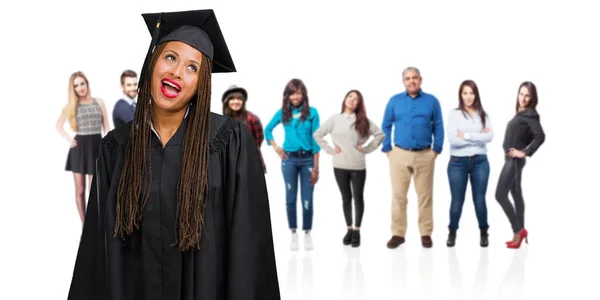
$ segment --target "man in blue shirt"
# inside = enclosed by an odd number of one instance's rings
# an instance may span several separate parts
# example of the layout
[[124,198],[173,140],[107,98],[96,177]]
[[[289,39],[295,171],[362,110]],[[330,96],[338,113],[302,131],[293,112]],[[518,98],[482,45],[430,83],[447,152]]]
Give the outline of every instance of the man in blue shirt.
[[138,80],[136,72],[129,70],[125,70],[121,75],[120,82],[121,80],[121,88],[123,92],[123,96],[115,104],[113,110],[113,123],[115,128],[122,126],[132,121],[134,116],[136,104],[136,100],[138,87]]
[[[440,103],[436,97],[421,90],[422,79],[419,70],[413,66],[403,70],[403,81],[406,91],[395,95],[387,103],[382,124],[382,129],[385,134],[382,150],[389,158],[392,189],[392,237],[386,247],[393,249],[405,242],[407,195],[410,184],[411,176],[414,175],[415,189],[418,195],[419,218],[418,219],[422,245],[427,248],[432,247],[431,235],[433,228],[433,217],[432,202],[435,159],[442,151],[444,139],[443,121]],[[392,126],[394,130],[392,138]]]

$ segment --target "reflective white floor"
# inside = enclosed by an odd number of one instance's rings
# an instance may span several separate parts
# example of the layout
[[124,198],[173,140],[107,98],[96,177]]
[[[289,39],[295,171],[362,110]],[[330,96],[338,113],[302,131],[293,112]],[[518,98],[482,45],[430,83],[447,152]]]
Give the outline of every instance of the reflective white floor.
[[[503,249],[504,254],[490,249],[478,249],[474,247],[472,251],[458,248],[423,249],[418,245],[402,246],[395,250],[387,250],[384,245],[379,245],[380,250],[373,247],[352,248],[342,246],[333,251],[293,252],[279,252],[280,281],[283,299],[326,299],[372,299],[397,299],[401,297],[405,299],[482,299],[486,298],[511,299],[519,299],[525,295],[525,269],[529,249],[525,248],[514,251]],[[490,267],[490,257],[491,253],[503,255]]]
[[[533,299],[558,295],[566,296],[581,293],[582,299],[595,299],[590,292],[600,295],[586,280],[580,280],[583,275],[581,262],[573,264],[566,259],[561,262],[548,260],[546,249],[524,246],[518,250],[512,250],[502,247],[503,242],[496,240],[491,248],[478,248],[477,242],[474,238],[469,245],[460,245],[450,249],[443,245],[438,245],[431,249],[422,249],[417,240],[393,250],[386,249],[384,243],[358,248],[340,246],[333,249],[320,249],[310,252],[299,251],[295,252],[279,249],[278,262],[282,299]],[[592,273],[585,276],[598,276],[597,267]]]

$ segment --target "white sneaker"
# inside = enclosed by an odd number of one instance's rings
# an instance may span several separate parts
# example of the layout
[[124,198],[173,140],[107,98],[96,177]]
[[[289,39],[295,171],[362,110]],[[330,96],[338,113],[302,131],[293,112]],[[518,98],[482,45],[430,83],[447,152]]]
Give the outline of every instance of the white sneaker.
[[297,251],[299,247],[298,240],[298,234],[294,232],[293,234],[292,232],[292,237],[291,241],[290,248],[292,251]]
[[305,232],[304,240],[305,250],[308,251],[313,250],[314,248],[313,241],[311,235],[307,232],[306,234]]

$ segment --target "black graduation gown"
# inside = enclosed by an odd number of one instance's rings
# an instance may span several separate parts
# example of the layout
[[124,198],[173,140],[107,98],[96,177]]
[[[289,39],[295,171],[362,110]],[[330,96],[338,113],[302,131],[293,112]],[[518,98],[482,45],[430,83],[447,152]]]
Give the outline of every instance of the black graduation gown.
[[110,132],[103,139],[100,153],[97,162],[97,172],[93,179],[86,216],[70,288],[68,299],[77,300],[107,299],[116,300],[209,300],[280,299],[280,295],[275,260],[268,198],[264,174],[257,148],[251,135],[244,125],[230,118],[211,113],[209,192],[205,214],[205,222],[199,251],[182,252],[175,245],[176,191],[179,175],[183,137],[187,123],[186,117],[180,127],[163,149],[157,135],[152,132],[152,182],[151,193],[143,212],[141,227],[124,244],[120,237],[114,237],[116,197],[131,123]]

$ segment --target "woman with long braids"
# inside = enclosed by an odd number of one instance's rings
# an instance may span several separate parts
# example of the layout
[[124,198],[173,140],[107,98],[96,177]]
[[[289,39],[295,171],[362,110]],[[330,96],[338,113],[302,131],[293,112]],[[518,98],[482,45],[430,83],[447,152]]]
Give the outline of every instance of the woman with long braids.
[[175,299],[179,300],[256,299],[280,299],[274,254],[268,198],[264,175],[257,148],[251,135],[238,121],[210,112],[211,86],[211,72],[236,72],[212,9],[172,13],[143,14],[149,29],[154,31],[150,49],[142,70],[138,103],[133,122],[109,132],[102,141],[87,214],[77,256],[68,299]]
[[[521,180],[522,174],[526,161],[526,157],[531,157],[545,141],[545,134],[540,122],[540,116],[537,111],[538,98],[536,86],[532,82],[526,81],[519,86],[515,109],[515,116],[507,123],[503,144],[505,162],[500,174],[496,188],[496,199],[502,208],[511,224],[513,235],[512,239],[506,242],[507,248],[519,249],[524,238],[527,243],[528,232],[525,228],[525,219],[524,215],[525,205],[521,189]],[[512,195],[514,206],[510,201],[508,196],[509,192]]]
[[[342,197],[342,205],[347,228],[347,232],[342,240],[344,245],[360,246],[360,229],[364,212],[364,189],[366,178],[366,154],[371,153],[380,146],[384,138],[384,132],[367,117],[363,95],[357,90],[351,90],[346,95],[342,103],[341,112],[332,116],[315,132],[314,137],[316,141],[325,152],[332,155],[335,178]],[[326,135],[330,135],[335,147],[330,146],[324,138]],[[355,219],[353,223],[352,197],[354,200]],[[364,145],[370,137],[374,137],[368,144]]]

